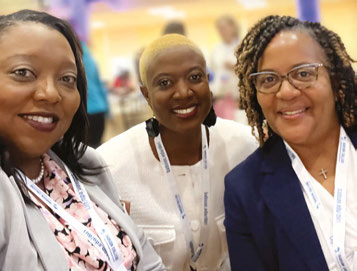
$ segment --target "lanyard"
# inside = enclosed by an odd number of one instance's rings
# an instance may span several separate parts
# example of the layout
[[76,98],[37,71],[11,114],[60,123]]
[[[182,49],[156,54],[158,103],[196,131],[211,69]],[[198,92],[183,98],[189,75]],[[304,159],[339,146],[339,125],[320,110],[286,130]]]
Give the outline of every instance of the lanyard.
[[76,194],[81,200],[88,212],[92,220],[93,225],[99,237],[99,238],[88,228],[81,223],[66,211],[44,192],[26,176],[20,171],[18,171],[22,176],[28,189],[31,191],[46,204],[49,208],[63,219],[74,229],[84,237],[105,256],[105,258],[113,270],[118,271],[127,271],[123,264],[123,260],[116,241],[114,237],[95,211],[92,205],[88,195],[84,187],[69,169],[66,165],[63,164],[67,173],[67,174],[71,181]]
[[208,237],[208,217],[209,213],[208,211],[209,187],[208,156],[208,147],[206,129],[204,125],[201,125],[202,143],[202,167],[203,171],[202,176],[202,184],[203,194],[202,207],[202,227],[200,233],[199,243],[197,248],[195,252],[193,241],[193,237],[192,232],[190,228],[190,223],[185,212],[178,189],[176,184],[175,177],[172,170],[168,157],[161,138],[160,134],[154,138],[156,148],[159,158],[161,164],[166,176],[172,194],[177,206],[177,211],[179,215],[183,229],[186,242],[189,248],[191,259],[191,265],[195,266],[195,265],[201,254],[203,249],[206,244]]
[[318,195],[312,185],[315,180],[306,169],[298,156],[284,140],[284,142],[292,162],[292,166],[300,181],[303,189],[313,207],[313,210],[322,229],[325,239],[334,258],[340,271],[351,271],[352,269],[348,264],[345,254],[345,248],[344,244],[345,240],[346,201],[347,176],[351,142],[348,141],[348,138],[342,126],[340,129],[339,143],[337,157],[335,177],[334,202],[333,215],[332,236],[329,237],[328,220],[323,213],[323,206]]

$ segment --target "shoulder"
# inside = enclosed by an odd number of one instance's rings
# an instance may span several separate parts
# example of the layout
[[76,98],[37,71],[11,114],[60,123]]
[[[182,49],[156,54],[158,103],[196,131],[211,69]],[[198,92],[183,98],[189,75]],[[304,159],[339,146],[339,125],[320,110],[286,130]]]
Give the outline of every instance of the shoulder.
[[94,149],[90,147],[87,147],[86,151],[81,159],[80,158],[80,163],[86,168],[90,168],[94,169],[98,168],[99,172],[98,174],[85,176],[84,178],[90,182],[88,185],[97,186],[113,201],[117,203],[118,198],[118,194],[115,187],[112,176],[108,168],[106,163],[100,154]]
[[219,151],[223,146],[231,156],[236,157],[240,161],[242,157],[246,157],[259,147],[258,142],[251,132],[251,127],[234,121],[217,118],[217,124],[210,129],[213,143]]
[[224,134],[230,136],[238,136],[243,137],[248,136],[252,137],[251,131],[251,127],[247,125],[231,120],[223,119],[218,117],[217,120],[216,125],[212,127],[212,129],[217,130],[219,133]]
[[226,176],[225,181],[226,189],[234,187],[243,186],[253,188],[255,189],[258,184],[263,180],[263,176],[265,176],[265,173],[270,172],[275,168],[275,164],[280,162],[282,156],[285,149],[281,138],[277,136],[274,136],[265,143],[263,147],[259,147],[242,162],[232,169]]
[[259,176],[260,172],[261,164],[263,160],[263,149],[259,148],[247,157],[244,161],[239,164],[228,173],[225,178],[225,183],[226,189],[240,185],[244,186],[247,182],[248,185],[253,183]]
[[96,150],[91,147],[88,146],[83,156],[81,157],[80,162],[83,165],[87,168],[91,168],[104,167],[106,166],[106,164],[100,153]]
[[[127,154],[128,151],[133,151],[138,148],[147,136],[145,128],[145,121],[112,138],[96,149],[107,162],[115,162],[118,158],[123,157]],[[125,154],[125,155],[117,155],[120,154]]]

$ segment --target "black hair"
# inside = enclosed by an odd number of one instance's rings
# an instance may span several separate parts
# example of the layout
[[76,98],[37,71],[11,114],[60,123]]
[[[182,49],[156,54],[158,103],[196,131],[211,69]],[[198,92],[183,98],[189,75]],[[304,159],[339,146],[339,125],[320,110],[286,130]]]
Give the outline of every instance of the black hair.
[[[10,27],[22,23],[33,22],[42,24],[61,33],[69,43],[75,58],[77,70],[77,87],[80,97],[80,104],[78,109],[74,116],[71,124],[61,140],[54,145],[51,149],[63,160],[73,173],[78,176],[91,175],[96,174],[81,165],[78,160],[82,157],[87,147],[88,122],[86,100],[87,102],[87,85],[85,72],[82,59],[83,51],[79,40],[77,36],[69,23],[65,21],[44,12],[29,10],[22,10],[11,14],[0,16],[0,35]],[[27,193],[23,186],[23,182],[16,173],[15,167],[11,164],[9,155],[4,144],[0,141],[0,165],[9,176],[13,175],[23,194],[28,201]]]

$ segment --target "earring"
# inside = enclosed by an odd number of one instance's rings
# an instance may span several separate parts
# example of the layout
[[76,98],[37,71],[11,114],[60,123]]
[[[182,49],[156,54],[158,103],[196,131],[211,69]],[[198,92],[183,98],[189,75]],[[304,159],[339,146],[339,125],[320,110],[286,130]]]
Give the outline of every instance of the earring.
[[210,110],[208,114],[203,123],[205,125],[209,127],[215,125],[217,117],[214,110],[213,105],[212,105]]
[[159,135],[159,124],[158,120],[154,117],[151,118],[145,121],[146,125],[146,130],[148,134],[149,137],[155,137]]

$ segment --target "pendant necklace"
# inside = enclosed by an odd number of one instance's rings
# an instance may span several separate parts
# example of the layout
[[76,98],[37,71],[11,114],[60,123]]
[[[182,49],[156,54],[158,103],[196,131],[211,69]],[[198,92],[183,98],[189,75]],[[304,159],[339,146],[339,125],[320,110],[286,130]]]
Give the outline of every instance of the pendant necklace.
[[319,173],[320,177],[322,175],[325,181],[327,178],[327,173],[328,171],[322,168],[321,169]]

